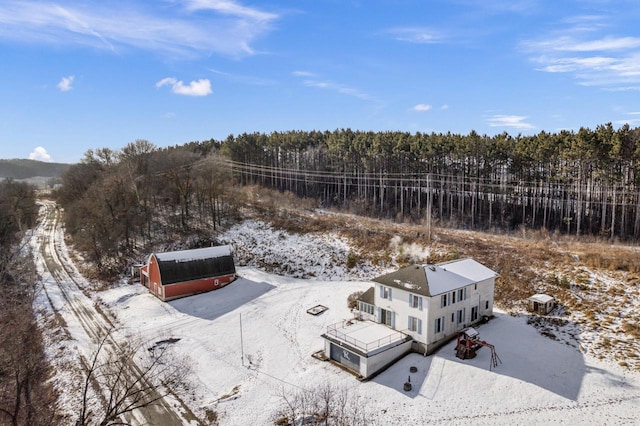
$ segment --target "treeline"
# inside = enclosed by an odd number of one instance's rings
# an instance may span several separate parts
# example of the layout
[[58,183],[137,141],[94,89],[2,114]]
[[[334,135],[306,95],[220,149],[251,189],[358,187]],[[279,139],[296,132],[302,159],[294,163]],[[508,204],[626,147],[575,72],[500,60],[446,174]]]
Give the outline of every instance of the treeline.
[[60,176],[64,170],[68,169],[69,165],[70,164],[44,162],[35,160],[25,159],[0,159],[0,178],[4,178],[23,179],[35,177],[52,177],[52,178]]
[[0,424],[13,425],[48,425],[58,423],[60,419],[56,415],[56,396],[51,384],[49,368],[46,362],[42,338],[33,310],[33,304],[39,280],[35,265],[27,247],[23,245],[26,232],[35,225],[38,213],[35,189],[28,184],[8,179],[0,182],[0,325],[0,406]]
[[[62,185],[54,193],[59,204],[63,207],[66,230],[72,237],[76,248],[82,251],[88,260],[94,263],[102,276],[115,276],[122,273],[129,259],[137,254],[148,254],[147,250],[157,245],[167,246],[172,242],[179,242],[186,236],[196,233],[198,229],[214,230],[232,211],[226,198],[232,178],[228,167],[221,166],[217,156],[215,143],[208,144],[205,152],[193,146],[160,149],[146,140],[138,140],[117,151],[106,148],[87,151],[81,162],[72,166],[62,174]],[[205,240],[193,244],[207,244]]]
[[616,130],[610,123],[592,130],[582,127],[579,131],[541,132],[534,136],[480,135],[473,131],[467,135],[447,133],[365,132],[342,129],[331,131],[296,131],[231,135],[223,141],[209,140],[160,149],[148,141],[138,140],[117,151],[107,149],[89,150],[79,164],[71,166],[62,176],[62,186],[55,193],[64,210],[66,227],[76,244],[104,275],[122,271],[126,259],[151,247],[195,233],[199,229],[214,230],[223,219],[236,211],[237,194],[230,195],[233,184],[266,186],[316,200],[320,206],[343,208],[358,214],[395,220],[483,230],[545,229],[549,231],[637,241],[640,237],[640,128],[631,129],[626,125]]
[[467,135],[447,133],[365,132],[342,129],[330,132],[300,131],[244,134],[229,137],[223,142],[210,141],[190,144],[192,148],[204,151],[216,145],[230,159],[237,178],[242,184],[258,184],[293,192],[299,196],[317,198],[324,206],[346,208],[358,214],[405,221],[434,221],[442,225],[478,229],[517,229],[522,226],[579,235],[583,234],[637,241],[640,237],[640,128],[632,129],[627,125],[615,130],[610,123],[591,130],[583,127],[578,131],[542,132],[532,136],[514,136],[504,133],[493,136],[480,135],[473,131]]

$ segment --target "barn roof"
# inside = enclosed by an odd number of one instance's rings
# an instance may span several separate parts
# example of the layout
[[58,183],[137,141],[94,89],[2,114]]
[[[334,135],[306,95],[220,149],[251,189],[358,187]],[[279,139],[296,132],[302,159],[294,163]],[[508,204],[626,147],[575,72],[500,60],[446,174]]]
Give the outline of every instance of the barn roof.
[[231,246],[226,245],[224,246],[217,246],[186,250],[165,252],[161,253],[155,253],[156,258],[160,261],[172,261],[181,262],[204,259],[213,257],[228,256],[233,252]]
[[452,291],[489,278],[498,276],[495,272],[471,259],[462,260],[435,265],[411,265],[394,272],[373,279],[373,281],[387,286],[430,297]]
[[232,248],[229,246],[218,246],[197,249],[159,253],[153,255],[157,260],[159,270],[162,284],[165,285],[231,274],[235,274],[235,266],[232,254]]

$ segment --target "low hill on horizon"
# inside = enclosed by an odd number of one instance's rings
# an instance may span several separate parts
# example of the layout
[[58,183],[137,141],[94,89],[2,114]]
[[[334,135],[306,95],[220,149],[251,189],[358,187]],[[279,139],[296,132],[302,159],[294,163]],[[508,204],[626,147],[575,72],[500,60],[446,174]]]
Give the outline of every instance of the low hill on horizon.
[[44,177],[51,178],[60,177],[64,171],[68,169],[72,164],[45,162],[27,159],[0,159],[0,179],[6,178],[19,179],[26,179],[36,177]]

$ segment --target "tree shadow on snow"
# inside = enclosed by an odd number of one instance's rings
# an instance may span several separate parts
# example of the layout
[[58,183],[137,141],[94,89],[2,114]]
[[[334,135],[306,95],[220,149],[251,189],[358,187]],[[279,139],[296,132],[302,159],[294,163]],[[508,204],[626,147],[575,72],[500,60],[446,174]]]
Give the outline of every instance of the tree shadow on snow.
[[[507,376],[536,386],[573,401],[577,401],[585,376],[594,374],[603,376],[599,380],[609,384],[622,387],[630,386],[622,376],[585,364],[583,355],[577,348],[562,341],[552,339],[526,323],[526,318],[513,318],[506,314],[496,313],[496,317],[486,324],[477,327],[480,339],[495,346],[496,353],[502,362],[493,368],[490,348],[484,347],[478,350],[475,358],[463,360],[455,356],[456,339],[445,345],[433,355],[427,357],[417,354],[409,354],[372,380],[375,382],[392,388],[411,398],[421,396],[431,399],[437,392],[442,380],[454,380],[464,381],[465,377],[483,380],[484,373],[472,370],[452,372],[451,368],[466,368],[470,367],[484,370],[489,374]],[[410,375],[412,390],[406,392],[403,385]],[[574,332],[578,333],[578,326],[574,324],[567,324]],[[473,380],[468,380],[469,386],[478,386]],[[410,373],[411,365],[418,370],[414,373]],[[466,386],[463,382],[455,386]]]
[[231,283],[219,289],[183,298],[178,299],[168,302],[172,307],[185,314],[209,320],[213,320],[228,313],[249,302],[260,297],[276,287],[272,285],[264,282],[256,282],[243,278],[239,278]]

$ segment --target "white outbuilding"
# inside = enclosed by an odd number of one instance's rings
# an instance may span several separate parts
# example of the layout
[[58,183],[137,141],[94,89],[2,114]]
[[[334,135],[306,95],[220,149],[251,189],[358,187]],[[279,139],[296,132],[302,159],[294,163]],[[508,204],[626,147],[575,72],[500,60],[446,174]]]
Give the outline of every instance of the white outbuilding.
[[555,301],[553,297],[549,295],[543,294],[535,294],[527,299],[529,311],[544,315],[548,314],[555,306]]

